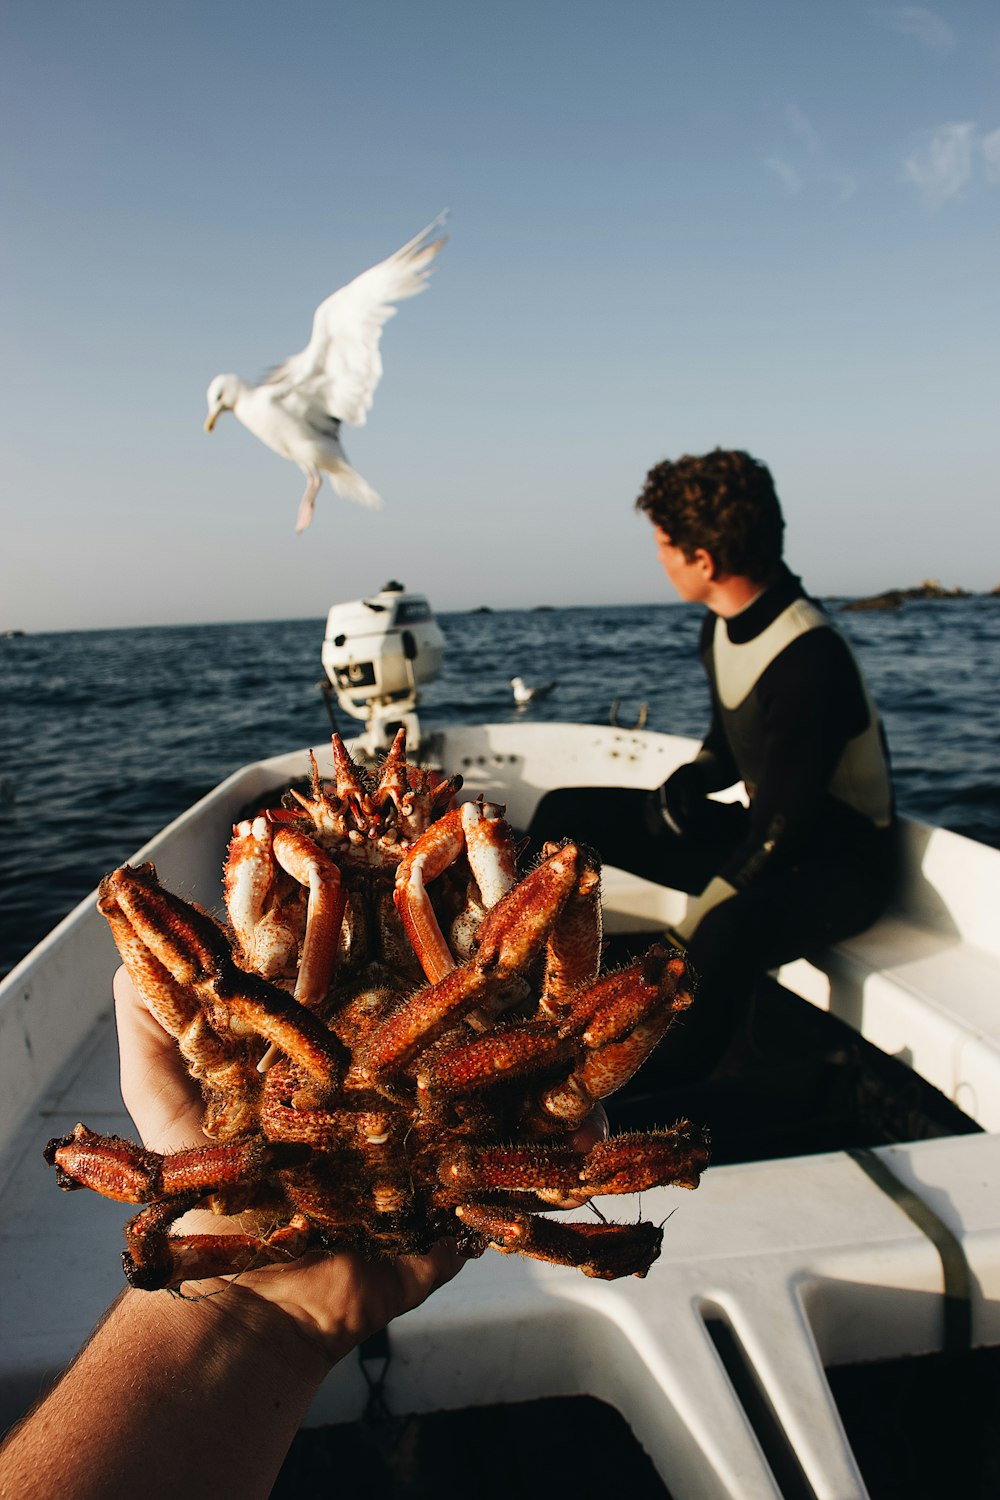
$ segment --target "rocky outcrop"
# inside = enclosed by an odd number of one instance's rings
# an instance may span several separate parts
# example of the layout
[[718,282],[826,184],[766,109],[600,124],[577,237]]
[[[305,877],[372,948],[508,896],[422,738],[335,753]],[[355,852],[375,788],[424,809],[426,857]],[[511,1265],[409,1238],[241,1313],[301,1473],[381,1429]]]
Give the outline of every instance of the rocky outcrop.
[[[925,580],[920,586],[903,589],[892,589],[877,595],[849,601],[841,606],[846,611],[879,610],[890,610],[898,608],[907,600],[949,600],[973,597],[969,592],[958,587],[946,588],[937,580]],[[999,587],[994,593],[1000,592]]]

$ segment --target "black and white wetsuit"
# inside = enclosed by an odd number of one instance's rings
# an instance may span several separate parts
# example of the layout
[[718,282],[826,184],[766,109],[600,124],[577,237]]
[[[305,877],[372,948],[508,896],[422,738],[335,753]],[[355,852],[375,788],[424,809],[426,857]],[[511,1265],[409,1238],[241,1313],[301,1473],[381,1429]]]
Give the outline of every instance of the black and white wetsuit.
[[[849,645],[821,608],[805,595],[798,580],[784,566],[768,588],[741,613],[729,619],[708,615],[702,630],[701,651],[712,692],[712,724],[697,756],[660,790],[665,817],[678,834],[662,850],[665,881],[697,893],[708,883],[722,899],[704,915],[689,941],[689,957],[702,982],[687,1025],[664,1050],[665,1071],[688,1077],[706,1072],[720,1059],[740,1022],[756,979],[773,967],[867,928],[883,910],[891,888],[894,812],[888,755],[881,723]],[[741,781],[746,785],[750,810],[709,800],[707,795]]]
[[750,799],[750,816],[743,821],[742,837],[711,870],[739,891],[814,849],[878,848],[893,820],[892,786],[882,726],[850,647],[822,609],[805,595],[798,580],[784,566],[771,586],[741,613],[728,619],[708,614],[701,630],[701,654],[712,692],[712,723],[696,759],[673,776],[664,789],[664,806],[676,828],[685,833],[687,821],[697,826],[707,794],[743,781]]
[[[741,1024],[756,981],[770,969],[867,928],[884,909],[891,887],[894,813],[889,763],[879,718],[847,641],[783,565],[762,595],[728,621],[709,612],[702,628],[701,650],[712,691],[712,723],[698,754],[637,812],[636,792],[605,788],[568,788],[546,796],[530,828],[534,842],[567,835],[597,847],[606,862],[717,902],[688,936],[689,958],[700,979],[695,1002],[645,1067],[666,1083],[705,1075],[718,1062]],[[751,804],[721,803],[708,795],[743,781]]]

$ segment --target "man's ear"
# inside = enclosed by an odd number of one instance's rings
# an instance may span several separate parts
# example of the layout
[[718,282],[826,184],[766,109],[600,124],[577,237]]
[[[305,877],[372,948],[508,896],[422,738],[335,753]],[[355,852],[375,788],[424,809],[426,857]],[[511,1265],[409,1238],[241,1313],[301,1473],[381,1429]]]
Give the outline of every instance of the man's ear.
[[717,581],[721,575],[711,554],[705,548],[696,548],[694,554],[693,561],[699,568],[708,581]]

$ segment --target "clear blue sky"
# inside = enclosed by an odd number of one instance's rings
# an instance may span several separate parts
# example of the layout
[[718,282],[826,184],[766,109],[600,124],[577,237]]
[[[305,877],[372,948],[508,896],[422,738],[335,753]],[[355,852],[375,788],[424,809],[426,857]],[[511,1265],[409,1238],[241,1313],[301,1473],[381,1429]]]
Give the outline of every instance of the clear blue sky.
[[[43,629],[321,615],[332,601],[371,591],[393,574],[443,608],[644,601],[670,597],[633,499],[652,462],[717,446],[744,447],[770,464],[786,509],[788,558],[814,593],[862,593],[932,578],[978,590],[1000,583],[997,289],[1000,270],[1000,8],[991,0],[923,6],[794,0],[495,0],[333,0],[278,4],[8,0],[2,41],[6,372],[0,627]],[[293,534],[302,477],[227,415],[204,435],[205,387],[222,370],[254,378],[306,342],[314,306],[330,291],[390,252],[447,205],[450,236],[427,294],[403,305],[382,339],[386,372],[366,428],[343,433],[349,458],[386,499],[380,514],[353,507],[323,486],[311,531]]]

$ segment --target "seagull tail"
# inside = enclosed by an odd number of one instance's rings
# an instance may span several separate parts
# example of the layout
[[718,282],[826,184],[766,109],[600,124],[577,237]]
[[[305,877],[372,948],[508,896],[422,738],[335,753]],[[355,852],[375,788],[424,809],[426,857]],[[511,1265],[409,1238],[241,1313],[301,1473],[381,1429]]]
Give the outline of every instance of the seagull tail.
[[326,469],[330,484],[336,493],[343,497],[373,509],[381,509],[382,500],[379,494],[369,486],[362,476],[347,463],[340,461]]

